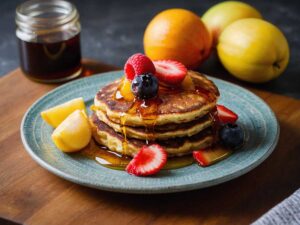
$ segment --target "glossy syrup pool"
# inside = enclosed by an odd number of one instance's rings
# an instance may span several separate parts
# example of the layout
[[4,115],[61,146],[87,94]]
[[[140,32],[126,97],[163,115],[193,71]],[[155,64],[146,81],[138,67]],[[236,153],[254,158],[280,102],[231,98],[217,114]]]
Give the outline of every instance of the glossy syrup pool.
[[[90,159],[94,160],[101,165],[111,169],[122,170],[124,170],[132,158],[115,152],[111,151],[106,147],[98,144],[92,139],[88,146],[83,149],[80,153],[81,154],[86,157]],[[181,168],[187,166],[188,166],[194,163],[194,159],[191,155],[187,155],[187,156],[168,158],[168,160],[166,164],[163,169],[174,169]]]

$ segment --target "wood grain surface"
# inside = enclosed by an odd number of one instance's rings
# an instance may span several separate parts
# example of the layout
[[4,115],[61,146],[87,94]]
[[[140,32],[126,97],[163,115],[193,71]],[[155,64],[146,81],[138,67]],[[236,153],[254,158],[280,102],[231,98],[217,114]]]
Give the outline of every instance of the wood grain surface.
[[[265,100],[275,112],[281,127],[281,131],[279,143],[275,150],[267,160],[251,172],[239,178],[217,186],[195,191],[171,194],[151,195],[135,195],[114,193],[96,190],[71,183],[53,175],[36,164],[24,150],[20,136],[20,123],[25,112],[32,103],[44,94],[57,86],[37,83],[30,81],[18,69],[0,79],[0,176],[0,217],[23,224],[60,224],[66,225],[89,224],[129,224],[133,225],[150,224],[248,224],[256,219],[269,209],[288,196],[300,186],[300,101],[266,92],[251,89],[252,91]],[[85,61],[85,75],[112,70],[117,68],[90,61]]]

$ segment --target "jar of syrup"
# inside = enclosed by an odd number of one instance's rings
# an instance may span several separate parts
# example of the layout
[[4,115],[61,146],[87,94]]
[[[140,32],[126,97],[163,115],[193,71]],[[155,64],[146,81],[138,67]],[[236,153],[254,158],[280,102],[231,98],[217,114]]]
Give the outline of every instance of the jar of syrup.
[[31,79],[40,82],[60,82],[75,78],[80,75],[82,69],[81,64],[80,35],[81,28],[79,20],[79,15],[74,5],[69,2],[61,0],[53,0],[49,1],[41,0],[30,0],[17,7],[16,12],[16,23],[17,25],[16,34],[18,41],[20,60],[20,66],[25,75]]

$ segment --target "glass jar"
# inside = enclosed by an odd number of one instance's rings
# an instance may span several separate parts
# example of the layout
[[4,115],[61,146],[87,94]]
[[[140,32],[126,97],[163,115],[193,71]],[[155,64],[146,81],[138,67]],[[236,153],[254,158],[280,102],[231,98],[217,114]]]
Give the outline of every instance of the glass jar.
[[82,69],[81,64],[80,35],[81,28],[79,20],[79,15],[74,5],[69,2],[61,0],[53,0],[49,1],[39,0],[30,0],[18,6],[16,10],[16,26],[17,24],[16,34],[18,42],[20,61],[20,66],[25,75],[36,81],[43,82],[60,82],[75,78],[80,75]]

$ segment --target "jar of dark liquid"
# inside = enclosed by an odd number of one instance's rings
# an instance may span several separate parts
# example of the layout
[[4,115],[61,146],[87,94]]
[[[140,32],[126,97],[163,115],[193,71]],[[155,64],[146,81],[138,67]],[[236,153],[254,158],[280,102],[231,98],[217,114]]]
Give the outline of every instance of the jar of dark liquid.
[[17,7],[16,12],[16,22],[17,26],[16,35],[18,39],[20,62],[21,68],[25,75],[36,81],[43,82],[62,82],[79,76],[81,72],[81,63],[80,34],[81,28],[79,20],[79,15],[74,5],[69,2],[61,0],[53,0],[49,1],[39,0],[30,0]]

